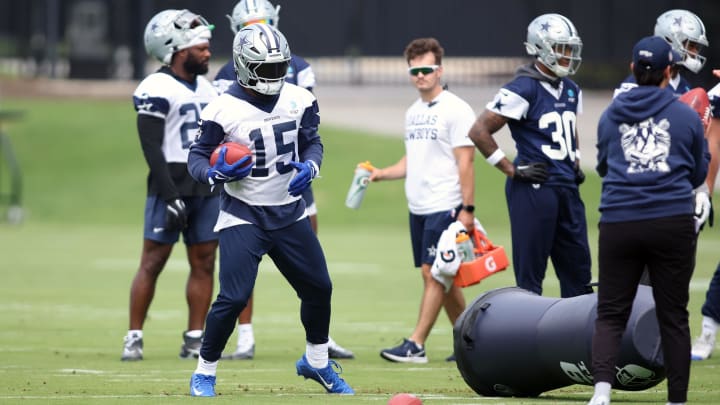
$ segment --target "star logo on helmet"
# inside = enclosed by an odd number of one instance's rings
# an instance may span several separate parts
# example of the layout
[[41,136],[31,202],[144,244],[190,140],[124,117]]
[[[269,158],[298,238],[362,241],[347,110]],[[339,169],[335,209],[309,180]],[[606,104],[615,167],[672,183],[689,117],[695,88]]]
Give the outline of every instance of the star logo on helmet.
[[549,32],[550,24],[548,22],[544,22],[546,23],[541,24],[541,31]]
[[246,45],[248,46],[252,46],[252,42],[246,37],[244,37],[242,38],[241,47],[243,47],[243,49]]
[[157,23],[153,23],[151,26],[151,31],[155,32],[158,28],[158,24]]
[[673,24],[676,25],[681,26],[682,24],[682,17],[676,17],[674,20]]

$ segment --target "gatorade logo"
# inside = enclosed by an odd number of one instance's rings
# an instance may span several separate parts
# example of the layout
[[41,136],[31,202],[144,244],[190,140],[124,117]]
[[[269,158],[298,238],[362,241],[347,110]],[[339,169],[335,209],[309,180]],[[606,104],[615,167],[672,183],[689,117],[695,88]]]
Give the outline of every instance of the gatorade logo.
[[492,255],[488,255],[484,262],[486,270],[491,273],[494,273],[498,268],[497,264],[494,259]]
[[455,251],[451,250],[446,250],[448,251],[443,251],[441,254],[441,258],[445,263],[449,263],[454,261],[456,257]]

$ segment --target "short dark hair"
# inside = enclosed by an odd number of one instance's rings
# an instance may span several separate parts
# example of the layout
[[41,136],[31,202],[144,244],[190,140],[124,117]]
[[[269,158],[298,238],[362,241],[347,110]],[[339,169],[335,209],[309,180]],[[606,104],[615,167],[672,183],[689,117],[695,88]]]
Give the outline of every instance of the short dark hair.
[[444,54],[444,50],[437,39],[430,37],[428,38],[421,38],[415,39],[408,44],[404,51],[404,55],[407,62],[417,57],[425,54],[429,52],[433,53],[435,58],[435,62],[438,66],[442,64],[442,58]]
[[641,71],[638,69],[634,69],[633,74],[638,85],[651,86],[659,86],[664,79],[664,70],[655,70]]

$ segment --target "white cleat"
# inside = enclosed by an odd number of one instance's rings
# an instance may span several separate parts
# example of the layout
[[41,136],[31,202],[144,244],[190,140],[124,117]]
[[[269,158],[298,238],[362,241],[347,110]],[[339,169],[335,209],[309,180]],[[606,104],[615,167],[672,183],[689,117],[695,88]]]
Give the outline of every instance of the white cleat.
[[592,398],[588,403],[587,405],[610,405],[610,400],[608,396],[602,395],[596,395],[592,397]]
[[697,361],[706,360],[711,357],[715,344],[715,335],[709,332],[703,332],[700,337],[697,338],[693,344],[691,351],[691,359]]

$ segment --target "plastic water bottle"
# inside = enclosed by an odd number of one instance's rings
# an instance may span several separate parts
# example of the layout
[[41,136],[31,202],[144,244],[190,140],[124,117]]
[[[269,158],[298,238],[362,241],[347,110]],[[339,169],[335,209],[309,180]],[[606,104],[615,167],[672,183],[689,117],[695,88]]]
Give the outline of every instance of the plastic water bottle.
[[474,246],[469,236],[466,231],[460,231],[456,236],[456,243],[458,252],[460,256],[462,262],[470,262],[475,259]]
[[375,169],[369,161],[364,161],[366,162],[359,163],[356,168],[354,173],[354,177],[350,186],[346,199],[345,204],[348,208],[357,209],[360,207],[366,191],[369,182],[369,178],[373,170]]

